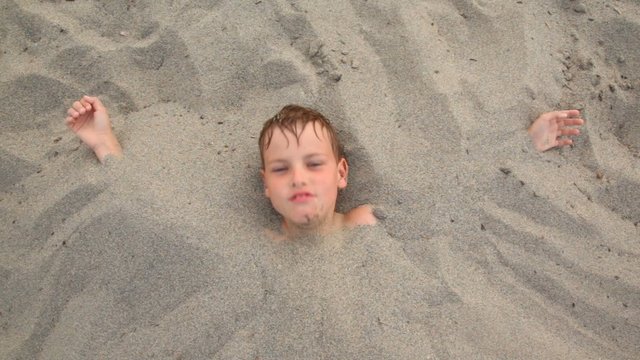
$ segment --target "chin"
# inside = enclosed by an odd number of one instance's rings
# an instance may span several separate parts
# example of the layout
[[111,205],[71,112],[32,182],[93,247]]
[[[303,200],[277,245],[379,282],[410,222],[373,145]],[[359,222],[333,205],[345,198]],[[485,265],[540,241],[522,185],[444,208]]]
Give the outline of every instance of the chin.
[[315,227],[318,223],[318,216],[316,215],[303,215],[299,216],[295,217],[297,218],[289,219],[288,222],[297,227],[304,228],[311,228]]

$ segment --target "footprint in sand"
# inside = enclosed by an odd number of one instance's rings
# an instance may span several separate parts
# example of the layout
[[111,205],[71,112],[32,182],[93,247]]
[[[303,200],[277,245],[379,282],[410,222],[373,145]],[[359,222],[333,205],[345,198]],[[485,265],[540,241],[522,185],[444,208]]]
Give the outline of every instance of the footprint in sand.
[[613,132],[620,142],[629,147],[636,157],[640,157],[640,76],[637,70],[640,66],[640,25],[626,21],[619,20],[600,24],[601,29],[597,32],[600,37],[607,40],[602,43],[606,62],[613,68],[615,76],[613,89],[618,91],[613,94],[614,100],[611,104],[612,116],[609,118],[614,127]]
[[[140,221],[138,213],[109,212],[96,217],[89,223],[81,227],[52,256],[51,261],[45,261],[30,275],[40,279],[21,283],[10,283],[8,288],[14,296],[33,291],[30,287],[40,287],[39,295],[30,297],[31,301],[15,302],[9,314],[21,314],[25,311],[34,312],[34,326],[10,358],[37,358],[39,353],[46,348],[49,354],[59,349],[51,343],[63,343],[67,347],[65,352],[96,353],[103,351],[104,344],[94,338],[94,334],[124,334],[141,329],[154,329],[162,319],[200,290],[215,286],[223,280],[219,271],[224,265],[223,259],[180,240],[181,236],[165,226],[151,221]],[[109,320],[92,323],[90,332],[75,334],[71,339],[58,332],[70,325],[65,322],[87,321],[76,317],[88,311],[94,316]],[[97,188],[84,187],[68,195],[49,211],[64,211],[64,206],[96,195]],[[208,329],[224,339],[225,331],[235,332],[234,326]],[[227,292],[235,286],[231,280],[224,285]],[[49,299],[41,302],[33,300],[42,297]],[[48,214],[57,219],[64,215]],[[131,234],[136,234],[135,241],[131,241]],[[199,315],[204,316],[209,312],[203,310]],[[5,298],[13,298],[8,293]]]
[[[126,113],[137,110],[129,90],[123,89],[117,84],[131,82],[131,78],[137,79],[134,83],[145,84],[145,89],[157,97],[160,102],[178,102],[188,105],[197,104],[202,92],[198,72],[190,59],[183,54],[188,53],[186,45],[182,39],[175,33],[170,31],[164,31],[156,40],[145,46],[139,47],[124,46],[114,50],[102,51],[95,47],[83,45],[73,47],[62,50],[48,65],[53,71],[59,71],[76,80],[80,88],[89,77],[94,83],[98,84],[93,90],[98,91],[97,95],[106,95],[112,97]],[[125,79],[123,73],[113,72],[114,67],[120,66],[129,68]]]
[[92,7],[69,6],[69,13],[77,18],[83,28],[95,31],[99,36],[107,38],[118,43],[127,42],[132,39],[139,40],[147,39],[158,31],[159,26],[153,15],[151,6],[147,3],[138,1],[131,1],[124,0],[120,1],[110,1],[97,3]]
[[424,75],[421,69],[423,61],[417,57],[420,52],[416,50],[417,46],[404,36],[408,31],[403,25],[403,21],[397,13],[377,8],[372,4],[353,0],[352,5],[357,14],[367,26],[363,35],[366,40],[373,48],[386,71],[388,80],[397,105],[398,114],[394,121],[405,131],[413,134],[418,130],[425,138],[425,143],[430,145],[434,150],[433,157],[447,156],[458,152],[458,148],[461,141],[461,131],[453,117],[447,95],[440,94],[432,85],[433,81]]
[[38,169],[37,165],[20,158],[0,148],[0,175],[0,192],[10,192],[11,187],[30,175],[35,173]]
[[[640,67],[640,25],[621,19],[605,20],[597,18],[591,26],[576,29],[581,35],[576,51],[563,62],[571,72],[572,82],[576,84],[575,91],[567,91],[566,97],[572,99],[592,99],[586,105],[588,112],[591,116],[594,126],[600,132],[577,140],[576,147],[573,151],[580,157],[582,164],[595,172],[616,168],[607,162],[610,157],[597,157],[594,151],[602,151],[594,147],[593,141],[605,141],[600,147],[620,144],[620,155],[630,154],[628,161],[640,158],[640,77],[636,69]],[[594,201],[609,208],[623,219],[631,222],[637,226],[640,222],[638,189],[640,185],[639,179],[632,176],[620,177],[614,172],[599,187],[593,197]],[[590,58],[581,52],[581,41],[596,49]],[[607,144],[608,138],[613,144]],[[597,137],[590,141],[593,136]]]
[[175,33],[171,31],[166,31],[155,41],[149,46],[142,48],[125,49],[122,55],[130,58],[135,68],[139,69],[139,75],[141,79],[149,84],[151,89],[156,89],[160,101],[169,102],[175,101],[190,105],[196,104],[202,93],[202,89],[199,79],[199,75],[197,70],[190,59],[183,54],[188,54],[187,47],[183,40]]
[[[531,291],[545,301],[541,302],[528,300],[527,308],[538,308],[539,314],[547,314],[541,318],[557,318],[557,313],[568,314],[572,320],[561,323],[570,331],[579,323],[578,332],[583,332],[575,340],[588,342],[594,334],[609,343],[615,342],[623,352],[633,352],[640,331],[629,322],[627,316],[620,313],[630,306],[639,306],[640,289],[623,279],[612,277],[604,266],[595,266],[593,262],[618,262],[620,254],[609,252],[598,252],[606,238],[599,230],[581,217],[570,214],[532,191],[529,187],[511,174],[499,174],[496,178],[488,182],[483,191],[492,204],[480,210],[480,231],[473,243],[467,245],[478,256],[475,260],[477,265],[484,269],[495,286],[510,294],[514,292],[514,283],[503,280],[502,272],[507,269],[517,282],[515,289],[523,288]],[[593,249],[588,257],[576,258],[572,247]],[[606,194],[605,201],[613,201],[616,197]],[[485,257],[495,257],[497,261],[488,261]],[[601,297],[594,297],[589,294],[605,294]]]
[[97,197],[104,191],[104,186],[87,184],[79,186],[65,195],[54,204],[41,212],[35,221],[32,230],[32,239],[30,243],[26,241],[21,242],[21,246],[35,247],[44,244],[50,236],[52,236],[56,227],[63,223],[68,219],[80,212]]
[[324,48],[324,44],[312,27],[312,25],[304,15],[296,13],[288,14],[279,13],[276,15],[278,24],[280,24],[282,30],[290,40],[292,46],[306,58],[309,60],[316,70],[316,74],[326,81],[333,82],[337,82],[341,80],[342,75],[338,70],[336,63],[328,54]]
[[5,95],[0,98],[0,121],[5,131],[16,132],[34,129],[46,128],[54,122],[59,125],[59,119],[52,119],[41,116],[48,113],[64,104],[67,99],[74,98],[75,89],[57,80],[41,75],[31,74],[21,76],[11,82],[0,83],[0,93]]

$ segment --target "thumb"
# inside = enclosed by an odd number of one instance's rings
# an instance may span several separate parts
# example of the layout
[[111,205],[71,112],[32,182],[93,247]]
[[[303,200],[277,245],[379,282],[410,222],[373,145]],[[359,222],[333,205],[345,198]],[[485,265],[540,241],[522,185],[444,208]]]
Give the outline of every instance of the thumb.
[[99,112],[106,112],[106,108],[105,107],[102,103],[99,98],[95,97],[87,96],[82,97],[93,106],[94,111]]

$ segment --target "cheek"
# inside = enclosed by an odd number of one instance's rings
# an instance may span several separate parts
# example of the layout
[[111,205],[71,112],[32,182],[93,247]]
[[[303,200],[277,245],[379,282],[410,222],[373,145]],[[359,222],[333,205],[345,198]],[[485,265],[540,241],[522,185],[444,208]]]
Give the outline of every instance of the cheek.
[[334,172],[329,174],[326,174],[322,179],[322,186],[324,190],[324,192],[331,195],[335,193],[337,194],[337,190],[339,183],[337,177]]
[[270,194],[275,195],[281,194],[282,193],[286,190],[286,186],[284,186],[285,181],[283,179],[277,178],[272,178],[266,183],[269,190]]

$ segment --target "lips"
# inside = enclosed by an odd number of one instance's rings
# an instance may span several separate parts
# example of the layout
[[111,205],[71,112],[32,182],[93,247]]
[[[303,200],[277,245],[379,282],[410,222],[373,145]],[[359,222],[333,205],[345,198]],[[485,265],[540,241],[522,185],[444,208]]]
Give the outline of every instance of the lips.
[[313,198],[313,195],[311,193],[307,192],[298,192],[291,196],[289,200],[292,202],[296,203],[305,202]]

